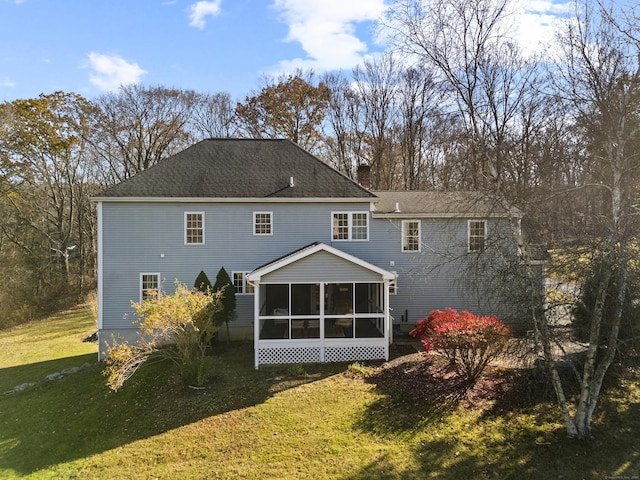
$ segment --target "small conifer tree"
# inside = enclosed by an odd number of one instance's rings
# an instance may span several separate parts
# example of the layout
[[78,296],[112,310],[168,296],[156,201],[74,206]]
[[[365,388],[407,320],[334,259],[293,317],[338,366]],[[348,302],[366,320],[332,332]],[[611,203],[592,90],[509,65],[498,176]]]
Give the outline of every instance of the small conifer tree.
[[225,322],[227,337],[227,344],[230,340],[229,323],[234,317],[236,306],[235,288],[229,276],[224,267],[221,267],[216,277],[216,281],[213,288],[214,292],[222,292],[222,309],[215,313],[214,323],[218,326]]
[[201,271],[198,275],[194,283],[194,288],[202,292],[207,292],[208,290],[212,289],[212,285],[205,272]]

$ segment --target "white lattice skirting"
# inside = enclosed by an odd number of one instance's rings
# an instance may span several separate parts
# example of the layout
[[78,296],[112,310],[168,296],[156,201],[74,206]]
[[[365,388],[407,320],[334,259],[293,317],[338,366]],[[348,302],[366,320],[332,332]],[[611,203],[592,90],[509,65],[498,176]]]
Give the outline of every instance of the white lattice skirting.
[[327,362],[338,362],[364,360],[386,359],[386,350],[384,346],[346,346],[342,347],[325,347],[323,356],[322,347],[261,347],[258,351],[258,364],[285,364]]
[[271,348],[260,348],[258,358],[259,364],[277,364],[300,363],[310,363],[321,362],[321,347],[273,347]]
[[384,346],[350,346],[348,347],[327,347],[325,351],[325,361],[328,362],[354,361],[359,360],[368,360],[385,359],[386,354]]

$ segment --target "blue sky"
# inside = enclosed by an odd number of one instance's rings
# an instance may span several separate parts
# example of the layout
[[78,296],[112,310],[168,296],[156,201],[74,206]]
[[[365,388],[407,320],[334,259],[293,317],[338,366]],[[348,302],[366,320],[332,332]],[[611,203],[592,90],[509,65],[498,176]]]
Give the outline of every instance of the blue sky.
[[[333,70],[349,71],[366,57],[385,49],[374,37],[375,20],[384,12],[385,0],[222,0],[204,1],[182,0],[0,0],[0,101],[34,97],[59,90],[77,93],[89,98],[114,90],[122,83],[144,83],[213,93],[228,92],[238,101],[261,87],[261,79],[266,75],[311,68],[318,73]],[[527,45],[543,37],[550,21],[564,8],[553,0],[521,0],[526,17],[520,29]]]

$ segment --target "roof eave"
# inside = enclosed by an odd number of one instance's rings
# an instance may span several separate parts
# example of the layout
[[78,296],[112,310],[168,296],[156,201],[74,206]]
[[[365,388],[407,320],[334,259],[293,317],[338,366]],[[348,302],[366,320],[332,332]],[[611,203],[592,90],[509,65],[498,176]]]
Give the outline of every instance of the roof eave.
[[100,202],[123,203],[293,203],[370,203],[379,201],[378,197],[275,197],[171,197],[124,197],[97,196],[91,197],[91,201],[96,203]]
[[[456,213],[445,213],[403,212],[379,213],[373,212],[372,214],[373,218],[388,219],[404,219],[427,218],[449,218],[453,219],[472,218],[509,218],[509,215],[505,214],[476,212]],[[521,218],[521,215],[513,215],[517,218]]]

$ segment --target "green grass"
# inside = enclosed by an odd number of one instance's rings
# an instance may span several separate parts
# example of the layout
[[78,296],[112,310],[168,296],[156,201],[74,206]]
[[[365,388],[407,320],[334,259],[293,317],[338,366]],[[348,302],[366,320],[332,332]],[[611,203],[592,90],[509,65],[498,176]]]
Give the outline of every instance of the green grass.
[[88,308],[78,308],[23,325],[0,331],[0,394],[23,383],[40,381],[49,374],[59,372],[67,368],[80,366],[87,362],[97,362],[97,343],[82,342],[82,340],[96,331],[95,321]]
[[[597,439],[587,445],[566,439],[557,409],[539,393],[543,387],[523,377],[495,401],[445,401],[435,393],[432,402],[417,398],[379,380],[371,366],[336,364],[253,368],[251,344],[221,345],[214,357],[214,374],[204,390],[185,389],[167,362],[145,366],[117,394],[108,390],[98,364],[57,381],[44,382],[27,391],[0,396],[0,478],[67,479],[193,478],[338,479],[522,479],[599,479],[640,474],[640,370],[631,368],[616,370],[610,380],[593,428]],[[82,311],[50,318],[39,328],[34,324],[0,333],[0,344],[13,348],[16,356],[0,351],[0,371],[3,384],[19,383],[33,373],[32,363],[56,366],[59,361],[82,365],[86,359],[86,343],[80,346]],[[46,360],[46,337],[59,344],[51,349],[55,358]],[[386,371],[388,379],[404,373],[400,367]],[[72,326],[78,330],[66,336],[63,331]]]

